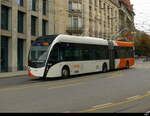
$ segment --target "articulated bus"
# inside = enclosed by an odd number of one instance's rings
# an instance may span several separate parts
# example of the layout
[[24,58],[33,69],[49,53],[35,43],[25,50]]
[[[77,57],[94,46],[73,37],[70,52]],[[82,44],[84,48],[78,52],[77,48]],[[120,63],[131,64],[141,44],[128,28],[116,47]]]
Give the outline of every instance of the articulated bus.
[[29,53],[28,66],[29,77],[42,78],[63,77],[65,78],[74,75],[90,73],[99,72],[106,72],[110,70],[125,68],[129,68],[129,67],[134,65],[135,61],[134,56],[134,45],[133,43],[117,41],[107,40],[101,39],[103,38],[85,37],[66,35],[61,34],[59,35],[49,35],[40,37],[36,39],[34,43],[33,42]]

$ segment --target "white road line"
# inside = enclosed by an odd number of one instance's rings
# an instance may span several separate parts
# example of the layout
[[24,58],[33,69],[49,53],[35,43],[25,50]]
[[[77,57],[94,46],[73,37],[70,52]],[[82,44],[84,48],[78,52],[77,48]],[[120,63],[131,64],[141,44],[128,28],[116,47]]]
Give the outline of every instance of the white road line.
[[92,106],[93,108],[106,106],[109,105],[113,104],[111,103],[105,103],[107,104],[95,105],[97,106]]
[[68,87],[73,87],[74,86],[84,84],[82,83],[72,83],[74,84],[69,84],[57,86],[52,86],[48,88],[48,90],[55,89],[63,88]]
[[65,113],[71,113],[71,111],[64,111],[66,112],[62,112]]
[[150,91],[146,92],[149,94],[150,94]]
[[138,95],[131,97],[127,98],[127,100],[134,99],[138,98],[139,97],[141,96],[139,95]]

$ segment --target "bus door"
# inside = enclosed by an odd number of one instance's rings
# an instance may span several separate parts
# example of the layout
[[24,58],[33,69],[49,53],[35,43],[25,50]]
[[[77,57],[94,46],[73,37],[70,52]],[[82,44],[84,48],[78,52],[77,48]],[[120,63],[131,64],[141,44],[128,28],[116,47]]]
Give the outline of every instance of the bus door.
[[109,62],[110,70],[116,69],[115,68],[115,60],[114,49],[114,45],[112,41],[108,40],[109,46]]

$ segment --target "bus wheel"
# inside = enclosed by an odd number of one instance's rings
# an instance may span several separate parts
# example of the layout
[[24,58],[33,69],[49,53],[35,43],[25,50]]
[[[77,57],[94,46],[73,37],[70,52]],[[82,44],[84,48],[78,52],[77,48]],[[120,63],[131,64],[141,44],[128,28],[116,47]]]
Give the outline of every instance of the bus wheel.
[[64,67],[62,70],[62,77],[64,78],[68,78],[70,76],[70,72],[68,67]]
[[102,72],[104,73],[108,71],[106,62],[104,65],[103,63]]
[[130,68],[129,63],[127,60],[126,64],[126,68],[129,69]]

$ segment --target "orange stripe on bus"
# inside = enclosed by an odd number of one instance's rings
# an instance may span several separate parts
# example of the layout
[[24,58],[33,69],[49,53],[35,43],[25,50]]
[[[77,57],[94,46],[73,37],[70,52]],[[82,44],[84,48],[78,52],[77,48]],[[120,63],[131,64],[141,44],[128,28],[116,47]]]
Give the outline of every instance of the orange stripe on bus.
[[118,68],[125,68],[126,67],[126,63],[129,62],[129,66],[131,66],[135,64],[135,59],[133,58],[123,58],[125,59],[120,59],[120,62]]
[[28,74],[28,76],[33,77],[37,77],[34,75],[29,71]]
[[135,45],[132,43],[126,42],[116,41],[117,45],[119,46],[132,47]]
[[76,64],[75,63],[74,68],[80,68],[80,64]]

